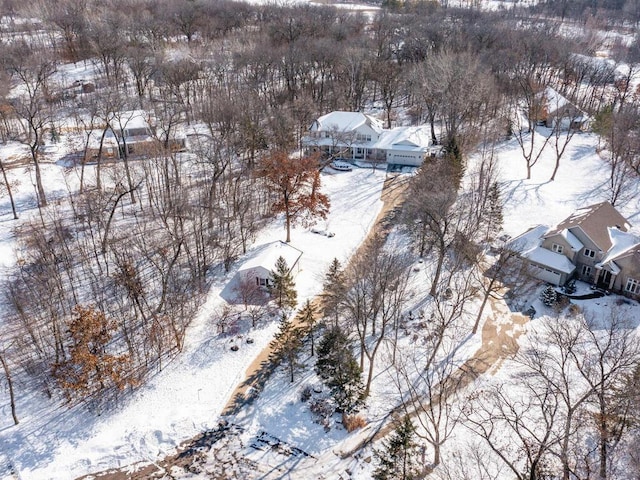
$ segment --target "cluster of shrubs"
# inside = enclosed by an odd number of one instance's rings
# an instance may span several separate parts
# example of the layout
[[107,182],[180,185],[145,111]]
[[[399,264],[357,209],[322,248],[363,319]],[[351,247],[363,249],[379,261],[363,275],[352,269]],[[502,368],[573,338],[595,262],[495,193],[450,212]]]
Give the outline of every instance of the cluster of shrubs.
[[[304,403],[309,402],[309,411],[311,412],[314,422],[324,427],[325,433],[331,430],[331,418],[338,410],[335,405],[335,403],[331,398],[323,397],[314,397],[314,390],[310,385],[306,385],[300,392],[300,401]],[[342,423],[345,429],[349,432],[365,427],[367,423],[364,416],[357,414],[348,414],[342,411]]]
[[556,311],[559,312],[563,310],[570,305],[570,301],[568,297],[564,294],[557,291],[554,286],[548,285],[541,293],[540,298],[543,304],[548,307],[552,308]]

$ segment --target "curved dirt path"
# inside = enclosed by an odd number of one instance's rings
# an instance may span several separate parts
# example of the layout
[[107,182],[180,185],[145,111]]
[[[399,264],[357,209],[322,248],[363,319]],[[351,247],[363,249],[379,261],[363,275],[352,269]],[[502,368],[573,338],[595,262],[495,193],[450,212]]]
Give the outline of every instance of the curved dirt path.
[[[490,298],[493,313],[485,320],[481,333],[482,342],[480,348],[462,365],[440,385],[440,395],[451,395],[465,388],[474,382],[480,376],[486,374],[493,374],[499,370],[505,360],[513,357],[518,351],[518,339],[524,330],[524,326],[530,318],[520,313],[513,313],[502,299]],[[402,412],[403,406],[399,405],[386,415],[381,424],[353,447],[339,454],[344,458],[351,456],[356,452],[371,443],[382,439],[392,432],[396,426],[391,419],[397,414]],[[416,411],[408,413],[411,416],[415,415]]]
[[[221,416],[230,416],[238,413],[241,408],[255,399],[262,390],[273,369],[269,359],[274,352],[271,342],[260,353],[247,369],[244,380],[236,387],[223,411]],[[362,243],[360,248],[374,235],[378,233],[385,233],[392,223],[391,218],[403,200],[409,177],[405,175],[391,175],[386,176],[381,196],[383,206],[366,238]],[[318,308],[321,303],[321,296],[317,296],[312,302]]]
[[[154,478],[164,478],[173,466],[188,467],[203,447],[211,445],[226,432],[227,426],[226,422],[221,422],[220,428],[202,433],[196,437],[182,443],[175,454],[153,463],[141,462],[127,466],[81,477],[77,480],[140,480]],[[264,348],[247,369],[243,381],[236,386],[221,414],[224,417],[231,417],[236,414],[246,405],[252,402],[260,393],[274,368],[269,359],[273,352],[272,343]],[[403,199],[410,177],[406,175],[388,174],[384,182],[381,198],[383,205],[370,231],[361,246],[365,244],[372,236],[378,233],[386,234],[392,223],[392,218]],[[311,302],[317,306],[320,301],[320,295]]]

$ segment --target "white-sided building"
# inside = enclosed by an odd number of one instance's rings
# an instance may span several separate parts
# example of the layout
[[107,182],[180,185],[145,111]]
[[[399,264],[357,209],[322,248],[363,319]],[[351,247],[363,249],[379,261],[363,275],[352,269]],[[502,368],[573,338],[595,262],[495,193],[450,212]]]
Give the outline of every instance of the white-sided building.
[[370,115],[358,112],[335,111],[318,118],[313,122],[309,130],[309,134],[302,139],[303,146],[309,151],[319,151],[332,158],[348,161],[376,162],[407,166],[420,166],[427,156],[434,155],[437,150],[431,147],[429,128],[425,126],[409,127],[398,127],[388,130],[383,128],[382,122]]
[[255,278],[256,285],[267,288],[270,284],[271,278],[271,273],[275,268],[276,263],[279,257],[283,257],[287,264],[290,273],[298,273],[300,266],[300,259],[303,252],[287,243],[278,241],[264,246],[258,254],[244,263],[239,269],[238,274],[244,278]]

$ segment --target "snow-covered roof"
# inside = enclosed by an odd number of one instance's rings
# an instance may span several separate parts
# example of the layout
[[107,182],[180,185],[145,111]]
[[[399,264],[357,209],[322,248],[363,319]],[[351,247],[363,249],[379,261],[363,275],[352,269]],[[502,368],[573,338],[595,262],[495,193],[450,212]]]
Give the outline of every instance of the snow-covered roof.
[[522,234],[516,237],[507,243],[507,248],[524,256],[525,255],[532,250],[539,247],[542,238],[549,228],[544,225],[538,225],[531,228]]
[[565,256],[540,247],[537,247],[522,255],[530,261],[537,264],[542,265],[558,272],[570,274],[576,269],[575,265]]
[[292,269],[297,263],[303,252],[287,243],[281,241],[277,241],[265,246],[259,254],[245,262],[240,268],[239,271],[246,271],[261,268],[271,271],[274,270],[278,258],[282,256],[285,260],[289,269]]
[[577,210],[545,235],[546,238],[560,234],[567,229],[580,228],[584,234],[600,248],[604,252],[608,251],[612,246],[612,241],[608,232],[608,227],[616,227],[624,231],[628,230],[630,226],[629,222],[607,201],[585,207]]
[[640,247],[640,238],[635,235],[623,231],[616,228],[609,227],[608,232],[612,245],[604,259],[602,260],[601,265],[604,265],[608,263],[613,263],[614,259],[624,256],[632,250]]
[[372,148],[383,150],[401,150],[405,151],[409,150],[422,151],[426,151],[430,144],[430,132],[428,127],[422,126],[414,127],[397,127],[391,130],[385,130]]
[[534,263],[544,266],[556,271],[571,274],[576,268],[566,256],[545,249],[540,246],[542,239],[548,228],[546,225],[537,225],[512,240],[507,244],[509,249],[519,253],[523,257]]
[[108,130],[106,135],[102,139],[102,131],[94,130],[89,133],[88,144],[89,148],[99,148],[101,140],[103,144],[103,148],[112,147],[118,148],[118,142],[111,130]]
[[584,246],[576,236],[567,229],[565,229],[559,233],[570,245],[572,250],[577,252],[581,250]]
[[363,125],[368,125],[379,134],[383,131],[382,123],[377,119],[369,115],[360,112],[334,111],[318,118],[315,123],[317,131],[328,131],[335,130],[341,132],[351,132]]
[[589,115],[580,109],[572,103],[565,97],[551,87],[548,86],[537,95],[544,101],[544,106],[548,116],[555,116],[564,108],[570,108],[572,113],[570,114],[574,121],[583,122],[590,119]]
[[147,112],[143,110],[134,110],[130,111],[127,111],[112,113],[109,120],[113,128],[118,128],[122,127],[128,129],[149,128],[149,122],[148,120],[149,116]]
[[555,112],[570,103],[566,98],[551,87],[547,86],[544,90],[542,95],[545,99],[547,108],[549,113]]

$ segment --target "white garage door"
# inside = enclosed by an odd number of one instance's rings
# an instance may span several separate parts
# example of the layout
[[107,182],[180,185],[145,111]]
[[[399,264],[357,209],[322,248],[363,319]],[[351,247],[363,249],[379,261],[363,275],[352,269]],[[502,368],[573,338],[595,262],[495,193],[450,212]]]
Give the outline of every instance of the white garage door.
[[560,285],[561,277],[561,273],[536,265],[532,264],[532,272],[535,277],[543,281],[556,285]]

